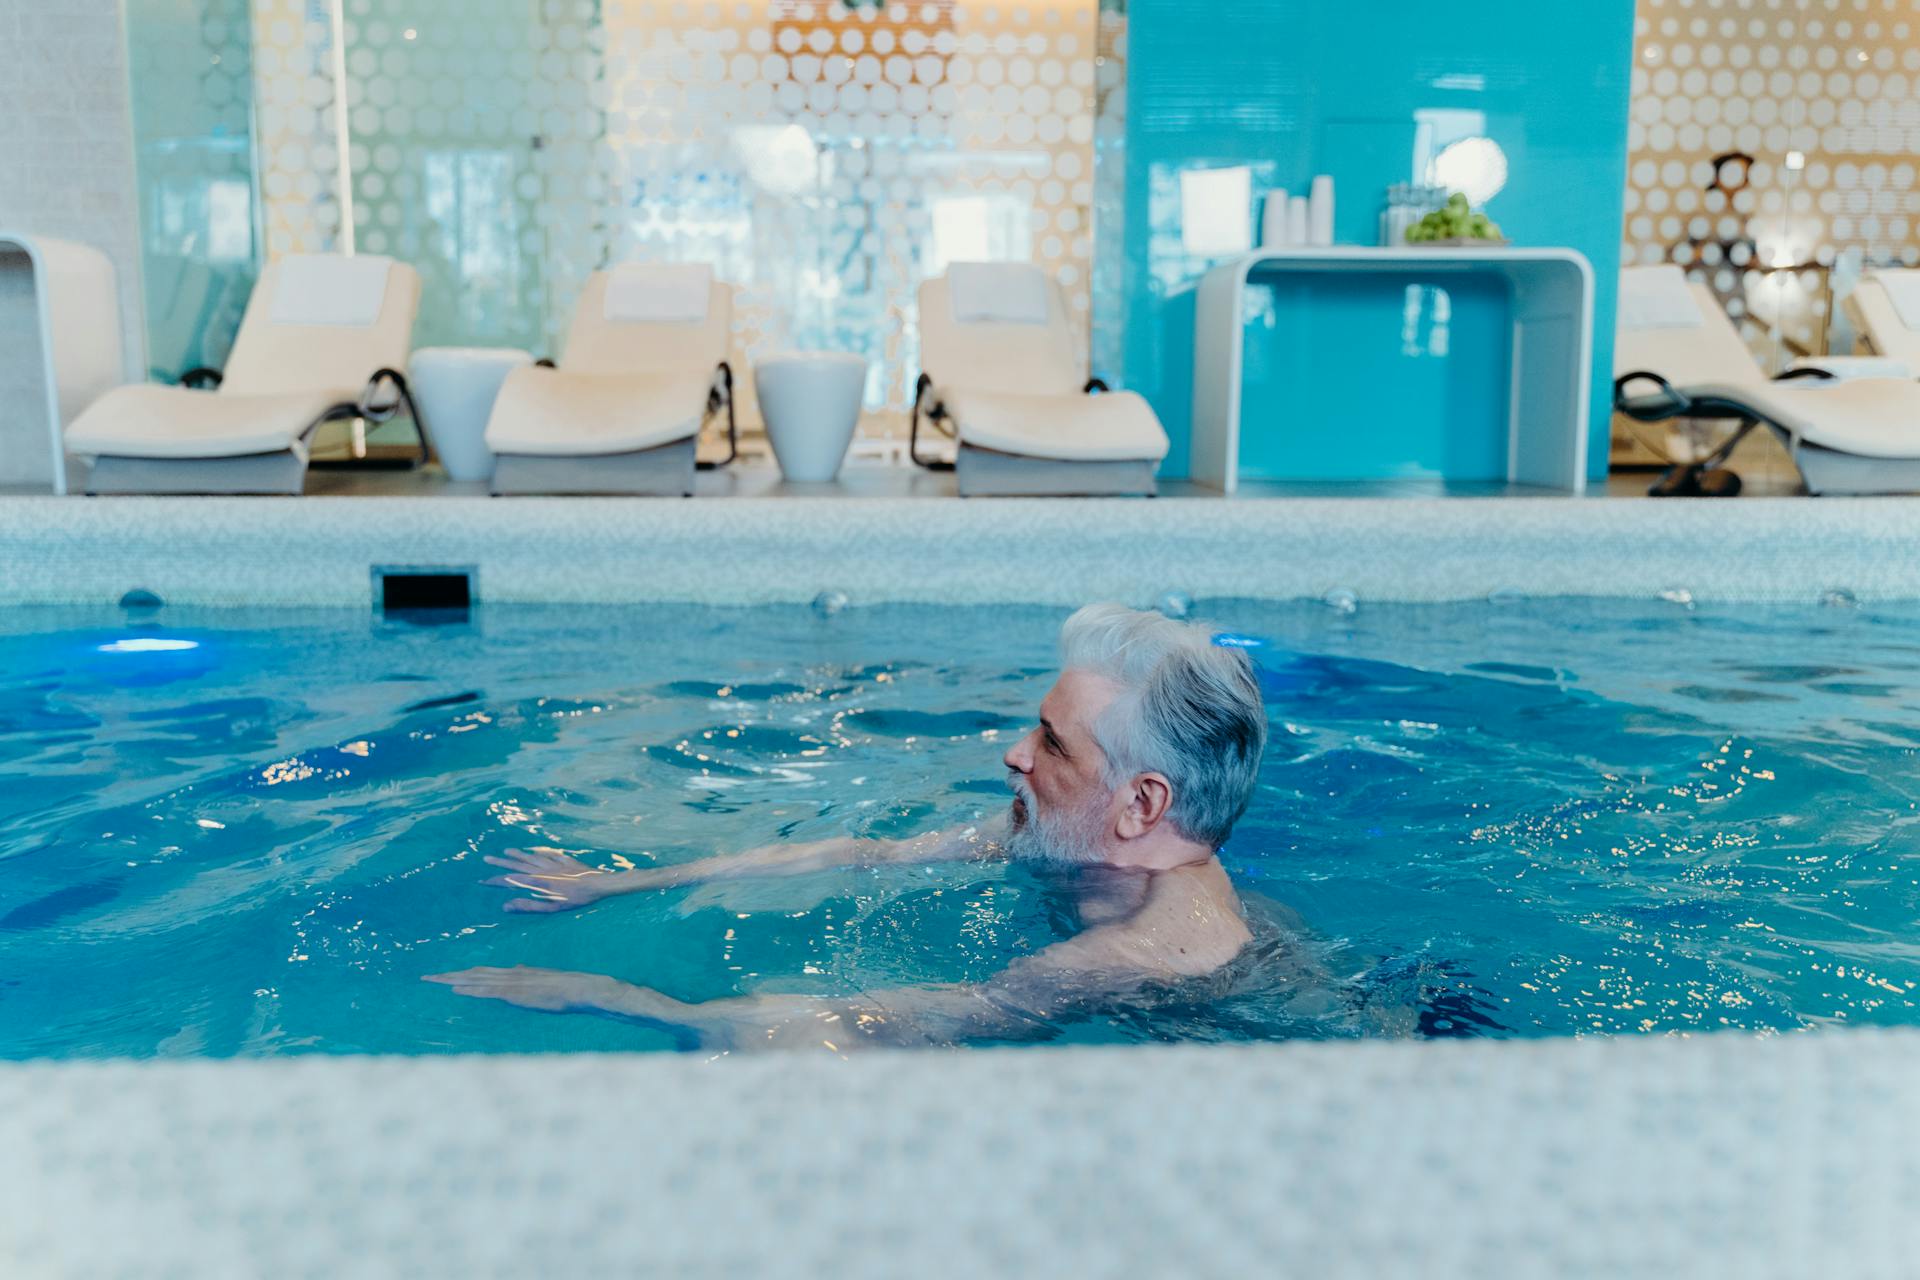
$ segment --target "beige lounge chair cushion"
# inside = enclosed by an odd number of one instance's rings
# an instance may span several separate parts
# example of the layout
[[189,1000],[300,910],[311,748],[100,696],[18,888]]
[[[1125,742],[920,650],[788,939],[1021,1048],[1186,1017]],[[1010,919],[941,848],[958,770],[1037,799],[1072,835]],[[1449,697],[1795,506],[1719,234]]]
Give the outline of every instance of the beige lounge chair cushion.
[[159,384],[136,384],[113,389],[94,402],[65,431],[67,449],[86,458],[104,455],[152,458],[234,457],[288,450],[334,404],[353,401],[361,388],[266,395],[204,391]]
[[1752,408],[1802,440],[1827,449],[1868,457],[1895,459],[1920,458],[1920,383],[1901,378],[1865,378],[1823,382],[1712,382],[1683,384],[1682,389],[1688,396],[1717,396]]
[[[356,259],[330,255],[290,255],[264,269],[255,287],[226,365],[220,391],[222,395],[261,395],[351,388],[341,399],[353,400],[381,367],[405,368],[420,295],[419,275],[411,266],[381,258]],[[343,285],[352,285],[338,300],[281,298],[318,274],[340,273]],[[365,324],[339,323],[338,318],[370,305],[362,295],[377,282],[384,290],[374,320]],[[333,323],[291,323],[276,319],[276,315],[332,317]]]
[[1169,440],[1149,404],[1135,392],[1040,395],[960,389],[942,392],[940,398],[962,444],[1020,456],[1059,461],[1160,461],[1169,450]]
[[1920,329],[1908,325],[1896,303],[1893,290],[1920,280],[1920,271],[1886,269],[1874,272],[1857,282],[1846,304],[1857,329],[1864,332],[1874,350],[1884,356],[1902,361],[1912,369],[1920,371]]
[[503,382],[485,433],[486,444],[494,453],[557,456],[581,456],[634,452],[697,436],[705,414],[713,373],[710,367],[679,372],[617,375],[582,374],[530,366],[513,370]]
[[998,267],[1035,277],[1048,307],[1046,324],[957,319],[952,284],[945,275],[924,281],[917,290],[922,368],[943,387],[1017,394],[1077,394],[1086,381],[1084,345],[1076,336],[1065,295],[1056,282],[1031,264],[993,264]]

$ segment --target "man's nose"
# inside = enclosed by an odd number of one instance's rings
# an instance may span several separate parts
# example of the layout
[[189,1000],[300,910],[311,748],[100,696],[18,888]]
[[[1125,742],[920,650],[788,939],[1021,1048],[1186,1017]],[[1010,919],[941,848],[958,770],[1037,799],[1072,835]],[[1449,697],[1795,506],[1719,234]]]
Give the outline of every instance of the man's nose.
[[1038,730],[1036,729],[1016,742],[1004,755],[1003,762],[1008,768],[1026,774],[1031,772],[1033,760],[1033,739]]

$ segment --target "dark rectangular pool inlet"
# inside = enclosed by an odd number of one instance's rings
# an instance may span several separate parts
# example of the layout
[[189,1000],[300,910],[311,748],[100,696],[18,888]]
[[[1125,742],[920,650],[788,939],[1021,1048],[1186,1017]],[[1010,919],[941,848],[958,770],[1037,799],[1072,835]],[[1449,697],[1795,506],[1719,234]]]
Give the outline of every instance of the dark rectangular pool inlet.
[[465,614],[475,601],[474,581],[475,571],[471,567],[425,566],[373,566],[372,571],[377,607],[382,614],[405,613]]

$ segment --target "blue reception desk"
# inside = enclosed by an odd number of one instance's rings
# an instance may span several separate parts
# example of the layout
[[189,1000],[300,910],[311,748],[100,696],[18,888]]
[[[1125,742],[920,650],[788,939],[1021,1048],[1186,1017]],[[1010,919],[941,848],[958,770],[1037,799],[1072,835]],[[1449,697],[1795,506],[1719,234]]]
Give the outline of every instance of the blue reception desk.
[[[1190,475],[1195,480],[1231,493],[1242,478],[1280,480],[1369,479],[1420,473],[1450,480],[1495,480],[1581,493],[1585,487],[1592,346],[1593,274],[1586,257],[1571,248],[1371,248],[1336,246],[1266,250],[1221,264],[1204,275],[1197,289]],[[1252,411],[1247,391],[1257,372],[1263,388]]]

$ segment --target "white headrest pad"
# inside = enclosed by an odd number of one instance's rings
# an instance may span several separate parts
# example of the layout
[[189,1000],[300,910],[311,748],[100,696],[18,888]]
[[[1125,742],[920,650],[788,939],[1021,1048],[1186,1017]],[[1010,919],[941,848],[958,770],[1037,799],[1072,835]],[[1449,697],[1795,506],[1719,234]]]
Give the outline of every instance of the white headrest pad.
[[1618,313],[1618,327],[1627,330],[1666,328],[1698,328],[1704,324],[1697,301],[1689,288],[1682,269],[1674,264],[1656,266],[1627,268],[1622,271]]
[[625,264],[612,269],[605,294],[603,315],[608,321],[655,323],[702,323],[707,319],[711,298],[713,272],[710,264]]
[[1885,291],[1903,325],[1910,330],[1920,330],[1920,270],[1882,270],[1871,273]]
[[957,263],[949,265],[947,277],[954,320],[958,323],[1001,323],[1046,325],[1049,321],[1048,280],[1041,268],[1027,263],[994,262],[990,263]]
[[382,311],[393,259],[377,255],[299,254],[284,256],[276,263],[276,280],[270,318],[275,325],[365,327],[376,323]]

